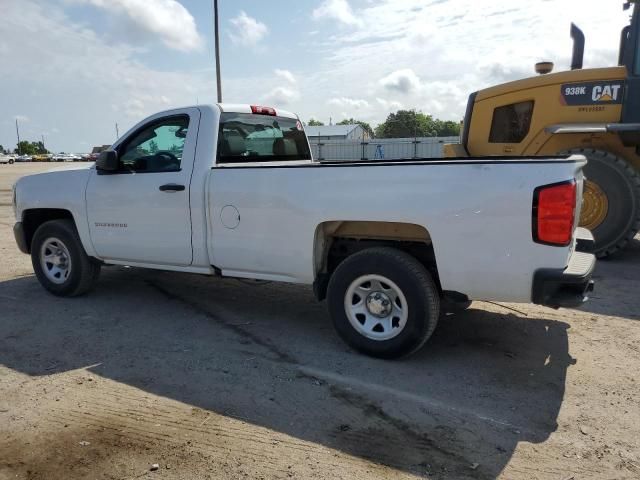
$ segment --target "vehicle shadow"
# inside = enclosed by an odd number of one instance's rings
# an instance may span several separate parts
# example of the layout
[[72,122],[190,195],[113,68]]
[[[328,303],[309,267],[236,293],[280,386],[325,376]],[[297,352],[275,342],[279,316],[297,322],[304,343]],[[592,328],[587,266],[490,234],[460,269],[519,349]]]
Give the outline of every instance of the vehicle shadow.
[[596,283],[595,292],[590,296],[590,300],[580,309],[585,311],[624,318],[632,320],[640,320],[640,298],[637,293],[640,289],[640,236],[636,236],[624,249],[605,259],[598,260],[594,276]]
[[335,335],[324,305],[316,303],[309,288],[289,285],[259,285],[181,274],[106,268],[95,292],[77,299],[62,299],[46,294],[31,276],[0,283],[0,302],[3,319],[0,323],[0,364],[32,376],[43,376],[86,367],[97,375],[206,410],[226,415],[408,472],[430,475],[434,478],[497,478],[509,461],[519,441],[542,442],[557,429],[556,419],[563,400],[567,368],[574,363],[568,352],[567,323],[527,317],[505,310],[504,314],[481,310],[480,304],[463,313],[444,317],[429,345],[409,359],[391,362],[368,358],[350,351]]

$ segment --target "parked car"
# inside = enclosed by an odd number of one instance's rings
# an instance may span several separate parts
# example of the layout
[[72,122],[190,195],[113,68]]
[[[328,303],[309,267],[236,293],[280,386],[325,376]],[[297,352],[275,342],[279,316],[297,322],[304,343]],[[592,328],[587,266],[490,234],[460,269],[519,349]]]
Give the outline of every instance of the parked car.
[[37,162],[47,162],[51,161],[52,157],[52,154],[37,154],[32,157],[32,161]]
[[32,156],[28,155],[20,155],[15,158],[16,163],[17,162],[31,162],[32,160]]
[[[369,355],[391,358],[415,352],[431,337],[439,318],[441,300],[529,302],[556,307],[581,305],[593,287],[591,277],[596,258],[587,251],[594,242],[588,231],[576,228],[582,199],[584,156],[505,159],[490,157],[459,160],[426,160],[314,163],[301,121],[292,113],[267,107],[220,104],[171,110],[148,117],[123,136],[110,150],[101,153],[95,165],[22,177],[15,185],[15,237],[20,250],[31,255],[35,273],[42,286],[57,296],[73,296],[85,293],[94,285],[102,265],[121,265],[231,277],[310,284],[319,300],[326,298],[335,329],[350,346]],[[267,130],[271,135],[252,135]]]
[[0,155],[0,164],[12,164],[15,162],[15,158],[12,156],[1,154]]

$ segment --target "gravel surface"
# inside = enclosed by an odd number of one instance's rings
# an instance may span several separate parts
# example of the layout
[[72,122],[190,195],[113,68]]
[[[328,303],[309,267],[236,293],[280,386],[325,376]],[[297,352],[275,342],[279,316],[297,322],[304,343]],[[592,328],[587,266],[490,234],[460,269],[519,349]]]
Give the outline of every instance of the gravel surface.
[[63,299],[46,294],[34,278],[29,257],[18,252],[12,234],[11,183],[19,176],[53,167],[46,164],[0,165],[0,465],[0,479],[109,479],[142,478],[187,479],[287,478],[580,479],[640,479],[640,295],[640,239],[612,260],[599,262],[596,273],[597,287],[592,300],[582,311],[554,310],[529,305],[476,303],[466,312],[443,317],[431,341],[417,354],[403,361],[373,360],[350,351],[335,335],[324,304],[317,303],[308,287],[276,284],[258,285],[191,275],[115,267],[105,268],[95,291],[81,298]]

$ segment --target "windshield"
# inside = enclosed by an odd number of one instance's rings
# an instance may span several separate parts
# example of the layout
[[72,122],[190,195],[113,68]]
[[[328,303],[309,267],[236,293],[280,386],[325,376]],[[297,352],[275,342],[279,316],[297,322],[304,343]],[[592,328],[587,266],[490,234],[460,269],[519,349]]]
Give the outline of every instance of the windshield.
[[280,161],[310,160],[311,156],[307,139],[300,121],[296,119],[263,115],[243,113],[222,113],[221,118],[218,145],[218,163],[234,163]]

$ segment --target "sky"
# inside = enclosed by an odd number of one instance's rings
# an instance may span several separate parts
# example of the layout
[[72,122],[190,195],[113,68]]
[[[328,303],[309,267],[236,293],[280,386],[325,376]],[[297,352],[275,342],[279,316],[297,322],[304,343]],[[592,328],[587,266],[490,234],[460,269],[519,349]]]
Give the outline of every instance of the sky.
[[[468,94],[487,86],[533,75],[535,62],[547,59],[556,63],[556,71],[569,68],[571,52],[570,23],[574,20],[587,34],[585,68],[616,65],[620,31],[629,18],[620,0],[265,0],[219,0],[223,101],[281,107],[299,114],[306,123],[311,117],[327,123],[353,117],[376,125],[399,108],[415,109],[445,120],[462,120]],[[93,145],[111,144],[116,138],[116,122],[121,134],[148,115],[172,107],[216,102],[212,0],[0,0],[0,146],[16,147],[15,119],[19,121],[21,138],[35,141],[44,136],[46,147],[55,152],[88,152]]]

